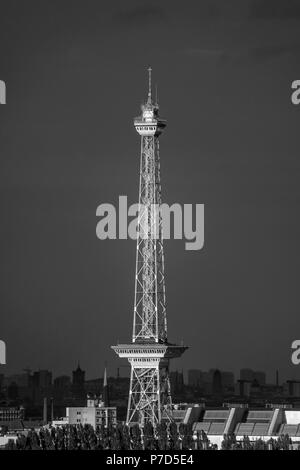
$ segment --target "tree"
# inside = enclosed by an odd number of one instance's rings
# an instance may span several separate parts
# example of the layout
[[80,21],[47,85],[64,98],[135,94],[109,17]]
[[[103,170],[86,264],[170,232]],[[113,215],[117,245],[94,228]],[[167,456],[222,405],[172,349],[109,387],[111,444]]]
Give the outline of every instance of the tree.
[[143,429],[144,435],[144,450],[155,450],[155,442],[154,431],[153,426],[151,422],[147,422],[144,427],[144,431]]
[[13,439],[9,439],[7,444],[6,445],[5,449],[8,450],[16,450],[17,448],[17,447],[14,440]]
[[282,435],[280,436],[275,444],[275,448],[278,450],[289,450],[292,443],[292,441],[288,435],[287,433],[286,435]]
[[162,422],[158,424],[156,429],[157,433],[157,441],[159,450],[166,450],[168,446],[168,437],[167,426],[165,422]]
[[224,434],[222,443],[221,444],[221,449],[224,450],[232,450],[234,446],[236,443],[236,438],[234,434]]
[[255,440],[253,444],[252,445],[252,449],[255,450],[267,450],[267,445],[261,438],[256,440]]
[[169,425],[169,446],[170,450],[178,450],[180,447],[179,442],[179,438],[177,426],[175,422],[171,422]]
[[181,439],[182,439],[182,449],[184,450],[188,450],[192,449],[193,441],[192,432],[192,428],[190,424],[185,424],[181,423],[179,427],[179,431]]
[[129,430],[128,426],[123,425],[121,426],[120,424],[120,429],[121,445],[121,449],[124,450],[130,450],[131,447],[130,442],[130,437]]
[[250,441],[249,436],[244,436],[242,442],[242,449],[245,450],[253,450],[253,446]]
[[132,449],[135,450],[142,450],[141,433],[141,432],[140,428],[138,424],[135,424],[135,425],[131,427],[131,435]]

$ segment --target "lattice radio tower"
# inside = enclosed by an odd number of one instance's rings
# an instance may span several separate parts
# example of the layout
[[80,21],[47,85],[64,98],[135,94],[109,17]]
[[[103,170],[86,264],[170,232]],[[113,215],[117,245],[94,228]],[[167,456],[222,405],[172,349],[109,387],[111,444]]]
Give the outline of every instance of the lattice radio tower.
[[142,115],[134,119],[135,128],[141,138],[138,232],[136,258],[135,293],[132,344],[120,344],[111,348],[122,358],[127,358],[131,366],[130,386],[126,424],[138,423],[143,426],[147,422],[151,422],[154,426],[163,419],[172,420],[172,405],[169,376],[169,360],[176,357],[180,357],[187,348],[169,343],[167,337],[166,296],[165,291],[164,265],[161,200],[159,137],[166,125],[166,121],[159,117],[159,108],[157,100],[153,101],[151,82],[151,68],[148,68],[149,84],[148,97],[146,103],[142,105]]

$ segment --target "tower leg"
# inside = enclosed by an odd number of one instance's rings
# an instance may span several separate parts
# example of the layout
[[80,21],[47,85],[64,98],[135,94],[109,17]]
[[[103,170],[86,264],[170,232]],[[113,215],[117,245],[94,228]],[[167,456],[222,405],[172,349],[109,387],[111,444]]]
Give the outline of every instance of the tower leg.
[[127,424],[139,422],[142,426],[147,422],[151,422],[154,427],[160,421],[161,417],[160,390],[160,375],[158,366],[146,367],[142,367],[138,365],[132,365],[129,397],[127,419]]
[[163,416],[167,419],[172,420],[172,414],[171,410],[172,406],[170,384],[168,370],[168,361],[162,361],[156,364],[147,366],[138,364],[131,364],[131,371],[129,397],[126,424],[137,423],[137,422],[143,426],[146,422],[151,422],[154,427],[160,422]]

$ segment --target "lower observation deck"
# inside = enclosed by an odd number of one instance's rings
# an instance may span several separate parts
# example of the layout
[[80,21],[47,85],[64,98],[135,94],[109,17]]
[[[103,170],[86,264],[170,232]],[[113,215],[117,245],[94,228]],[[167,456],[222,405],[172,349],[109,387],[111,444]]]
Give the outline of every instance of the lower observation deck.
[[160,343],[150,342],[148,343],[140,343],[120,344],[115,346],[111,346],[114,351],[118,354],[120,358],[140,358],[151,357],[155,358],[168,359],[177,358],[181,356],[188,347],[184,346],[176,345],[168,343]]

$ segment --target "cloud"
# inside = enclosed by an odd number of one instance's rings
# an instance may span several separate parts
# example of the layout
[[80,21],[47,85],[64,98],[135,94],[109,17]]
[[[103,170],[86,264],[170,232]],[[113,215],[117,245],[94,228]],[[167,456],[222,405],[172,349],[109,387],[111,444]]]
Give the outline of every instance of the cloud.
[[284,44],[260,46],[258,47],[248,49],[247,55],[257,61],[262,61],[271,60],[271,59],[289,55],[291,56],[300,55],[300,43],[293,43],[291,44]]
[[244,62],[242,61],[264,62],[284,56],[300,56],[300,42],[298,43],[264,45],[253,47],[238,47],[219,49],[193,48],[191,47],[184,50],[184,54],[193,58],[203,59],[208,58],[215,58],[223,61]]
[[199,18],[204,20],[225,19],[233,20],[236,19],[277,19],[281,20],[290,19],[300,19],[300,4],[299,0],[228,0],[203,0],[197,4],[197,14]]
[[136,6],[132,8],[125,8],[117,11],[113,14],[113,18],[118,24],[131,27],[142,26],[160,22],[165,22],[167,19],[167,14],[165,10],[161,7],[153,5],[142,5],[140,6]]
[[[300,0],[225,0],[202,0],[194,4],[184,6],[184,15],[189,15],[198,21],[212,22],[221,20],[229,21],[244,20],[246,21],[259,19],[270,20],[279,20],[300,19]],[[113,20],[120,26],[134,27],[145,26],[160,23],[166,23],[169,18],[183,14],[182,4],[177,4],[172,0],[172,2],[166,2],[165,5],[169,5],[169,10],[165,7],[149,4],[137,5],[130,7],[124,6],[116,10],[113,15]]]
[[205,58],[210,57],[220,57],[224,54],[224,50],[223,49],[219,49],[199,48],[192,48],[192,47],[184,50],[184,54],[185,54],[192,57],[201,57]]
[[249,14],[250,18],[261,19],[300,19],[300,4],[299,0],[251,0],[250,5],[250,9]]
[[242,62],[246,61],[256,63],[265,63],[269,61],[276,60],[285,57],[295,57],[300,55],[300,43],[291,43],[287,44],[259,45],[261,46],[243,48],[230,50],[225,52],[223,56],[224,60],[231,60],[235,62]]

